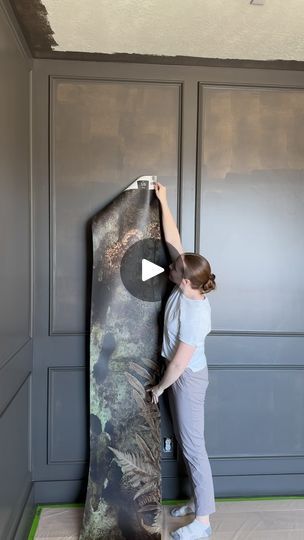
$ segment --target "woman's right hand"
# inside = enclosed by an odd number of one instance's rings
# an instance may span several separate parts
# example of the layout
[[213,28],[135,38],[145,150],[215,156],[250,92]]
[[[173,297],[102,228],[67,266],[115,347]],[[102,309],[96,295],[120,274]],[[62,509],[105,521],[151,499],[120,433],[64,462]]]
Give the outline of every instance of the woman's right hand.
[[159,400],[158,398],[162,395],[164,391],[160,384],[158,385],[156,385],[151,388],[146,389],[146,392],[151,392],[151,399],[152,403],[157,404]]
[[160,183],[158,182],[156,182],[155,187],[155,191],[156,195],[161,203],[162,204],[167,202],[166,187]]

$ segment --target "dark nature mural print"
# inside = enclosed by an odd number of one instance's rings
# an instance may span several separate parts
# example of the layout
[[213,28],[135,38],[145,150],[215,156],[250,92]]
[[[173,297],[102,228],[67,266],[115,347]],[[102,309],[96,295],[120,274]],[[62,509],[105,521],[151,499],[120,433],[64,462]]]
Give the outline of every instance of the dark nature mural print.
[[[92,219],[93,257],[90,342],[90,460],[87,492],[80,540],[140,540],[161,538],[160,415],[158,405],[153,405],[146,388],[158,382],[160,363],[160,346],[161,334],[160,315],[167,286],[166,276],[161,281],[158,276],[144,282],[139,277],[141,256],[161,266],[170,264],[161,239],[160,218],[161,207],[154,191],[154,183],[158,177],[141,177],[131,184]],[[139,285],[131,293],[125,286],[128,280]]]

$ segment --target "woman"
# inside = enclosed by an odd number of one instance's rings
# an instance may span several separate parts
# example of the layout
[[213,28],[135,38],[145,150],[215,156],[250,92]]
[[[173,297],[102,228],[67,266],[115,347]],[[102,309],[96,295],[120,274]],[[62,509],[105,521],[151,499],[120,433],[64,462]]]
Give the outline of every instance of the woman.
[[176,285],[172,291],[166,303],[164,319],[164,331],[161,355],[166,359],[166,370],[159,384],[147,390],[152,396],[152,402],[157,403],[164,390],[168,388],[170,406],[176,439],[181,447],[193,488],[193,501],[189,504],[172,510],[171,515],[178,517],[195,512],[195,518],[189,525],[179,528],[170,535],[176,540],[199,540],[212,534],[208,515],[215,512],[214,490],[211,469],[204,442],[204,404],[207,387],[209,383],[207,363],[204,350],[205,337],[211,331],[211,313],[210,306],[206,293],[216,288],[215,276],[211,271],[209,262],[199,254],[183,252],[179,233],[167,202],[166,189],[162,184],[156,183],[155,188],[156,194],[161,204],[164,234],[172,260],[169,277]]

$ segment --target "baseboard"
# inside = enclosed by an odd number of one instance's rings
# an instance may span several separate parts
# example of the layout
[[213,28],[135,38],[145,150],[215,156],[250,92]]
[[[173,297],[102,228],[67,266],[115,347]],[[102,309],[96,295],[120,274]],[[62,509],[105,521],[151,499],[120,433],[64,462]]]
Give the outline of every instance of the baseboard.
[[[289,497],[300,497],[304,495],[304,474],[282,474],[270,475],[266,474],[262,475],[257,474],[245,475],[213,475],[214,488],[216,500],[227,500],[248,498],[249,499],[265,497],[274,498],[280,497],[284,498]],[[188,499],[190,496],[190,486],[187,478],[179,477],[162,477],[162,495],[163,499],[177,499],[175,500]]]
[[[269,490],[270,480],[269,475],[252,475],[254,476],[234,477],[214,477],[216,500],[236,500],[260,498],[275,498],[300,497],[304,495],[303,484],[303,475],[277,475],[276,482],[276,489]],[[34,500],[35,504],[62,503],[84,503],[86,497],[87,479],[83,480],[59,481],[38,481],[34,482]],[[190,496],[188,483],[188,479],[184,478],[162,478],[162,494],[163,502],[167,500],[187,500]]]
[[34,498],[35,504],[60,503],[64,503],[68,501],[71,503],[81,503],[85,501],[87,485],[87,479],[83,480],[43,481],[34,481]]

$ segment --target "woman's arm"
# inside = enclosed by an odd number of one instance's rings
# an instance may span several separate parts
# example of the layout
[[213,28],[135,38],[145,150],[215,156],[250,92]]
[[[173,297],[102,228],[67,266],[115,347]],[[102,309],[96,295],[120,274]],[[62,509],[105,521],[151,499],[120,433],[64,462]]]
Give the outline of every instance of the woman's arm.
[[[184,250],[181,242],[180,235],[168,204],[167,200],[166,191],[166,187],[159,183],[156,183],[155,187],[155,191],[158,198],[161,204],[162,214],[162,223],[166,242],[168,243],[168,247],[170,254],[172,260],[175,261],[178,255],[179,254],[184,252]],[[173,253],[172,246],[177,252]]]
[[159,384],[146,390],[152,393],[152,403],[158,403],[158,398],[163,392],[167,388],[173,384],[180,376],[187,367],[194,352],[196,347],[180,341],[173,359],[170,362]]

